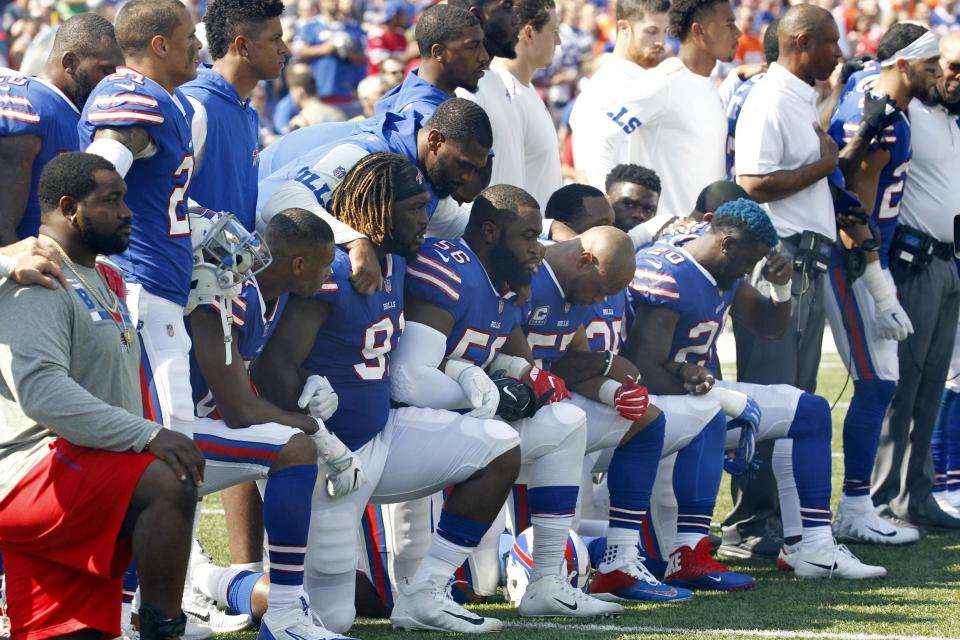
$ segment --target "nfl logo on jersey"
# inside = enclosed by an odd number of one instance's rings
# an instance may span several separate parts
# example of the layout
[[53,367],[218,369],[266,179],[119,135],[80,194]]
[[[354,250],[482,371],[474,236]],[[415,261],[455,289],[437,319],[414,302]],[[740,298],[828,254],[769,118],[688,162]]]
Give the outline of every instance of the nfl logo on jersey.
[[333,171],[334,177],[338,180],[343,180],[345,177],[347,172],[343,166],[337,166]]

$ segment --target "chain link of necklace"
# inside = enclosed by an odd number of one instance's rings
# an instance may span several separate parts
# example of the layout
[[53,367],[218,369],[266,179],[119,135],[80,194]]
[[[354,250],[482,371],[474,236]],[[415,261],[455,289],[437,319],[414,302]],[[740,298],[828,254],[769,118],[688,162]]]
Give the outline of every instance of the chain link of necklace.
[[[61,245],[53,238],[44,234],[45,238],[51,242],[67,264],[84,286],[101,306],[106,310],[107,314],[120,332],[121,346],[127,351],[133,340],[133,334],[132,327],[127,325],[120,308],[120,303],[119,299],[105,282],[103,283],[109,297],[109,303],[102,298],[97,287],[91,286],[78,267],[67,254]],[[115,317],[120,317],[119,323]]]

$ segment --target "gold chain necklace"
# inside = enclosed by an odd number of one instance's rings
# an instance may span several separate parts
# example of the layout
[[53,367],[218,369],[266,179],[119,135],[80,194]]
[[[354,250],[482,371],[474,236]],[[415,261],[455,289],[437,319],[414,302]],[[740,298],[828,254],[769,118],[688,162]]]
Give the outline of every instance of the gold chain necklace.
[[[113,292],[100,275],[109,298],[109,302],[101,296],[98,288],[91,286],[81,272],[78,266],[74,263],[60,244],[53,238],[44,234],[45,238],[51,242],[67,264],[87,290],[106,311],[108,316],[120,332],[121,348],[125,351],[129,350],[134,338],[132,326],[128,326],[121,311],[119,298]],[[119,323],[115,317],[120,317]]]

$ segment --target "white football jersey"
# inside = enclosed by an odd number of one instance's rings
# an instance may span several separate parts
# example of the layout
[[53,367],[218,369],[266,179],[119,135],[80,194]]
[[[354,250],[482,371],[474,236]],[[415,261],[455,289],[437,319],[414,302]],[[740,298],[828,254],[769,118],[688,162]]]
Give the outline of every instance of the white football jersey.
[[533,86],[523,84],[505,68],[500,66],[492,68],[500,77],[513,99],[514,106],[519,114],[524,164],[524,182],[521,186],[538,200],[541,209],[545,209],[549,197],[557,190],[563,186],[560,159],[559,142],[555,125],[546,105]]
[[600,66],[577,97],[570,118],[575,168],[585,173],[588,184],[605,191],[606,175],[617,165],[628,162],[628,143],[630,135],[637,126],[623,116],[629,111],[630,95],[641,88],[643,75],[648,71],[633,62],[609,53],[603,60]]
[[650,168],[659,175],[663,187],[658,212],[681,216],[690,214],[702,189],[711,183],[725,178],[725,151],[728,127],[725,113],[714,79],[692,73],[677,57],[666,60],[645,74],[637,92],[619,113],[619,120],[633,126],[629,147],[629,161]]

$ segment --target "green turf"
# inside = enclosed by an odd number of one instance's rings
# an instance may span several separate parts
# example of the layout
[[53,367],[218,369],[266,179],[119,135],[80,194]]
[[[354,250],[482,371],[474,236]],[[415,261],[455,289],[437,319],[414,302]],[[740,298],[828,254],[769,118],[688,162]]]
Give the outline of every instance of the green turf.
[[[886,579],[860,582],[836,581],[798,581],[789,572],[777,572],[770,561],[727,562],[732,569],[746,571],[757,579],[756,589],[742,594],[699,593],[693,600],[680,604],[659,606],[629,605],[625,616],[617,621],[590,621],[604,629],[582,628],[572,621],[560,620],[565,628],[538,629],[516,617],[513,609],[506,605],[476,606],[477,612],[494,615],[511,625],[500,637],[509,640],[544,640],[558,638],[639,638],[661,633],[656,629],[730,629],[730,633],[705,635],[687,631],[679,634],[686,638],[729,638],[754,637],[736,631],[763,630],[810,633],[812,638],[824,633],[935,636],[960,638],[960,535],[932,534],[911,547],[898,549],[856,546],[851,549],[866,561],[885,565],[889,574]],[[841,452],[841,426],[852,384],[840,395],[847,374],[836,356],[825,356],[819,377],[819,390],[832,403],[841,400],[834,412],[834,452]],[[205,514],[201,523],[201,540],[217,561],[228,560],[222,515]],[[385,621],[358,621],[350,633],[361,639],[441,637],[437,634],[416,634],[393,631]],[[730,506],[728,481],[725,477],[714,518],[720,518]],[[842,459],[833,457],[834,508],[842,475]],[[253,630],[220,638],[224,640],[253,640]],[[625,634],[607,628],[611,625],[644,629]],[[216,496],[204,501],[205,509],[218,509],[219,501]]]

